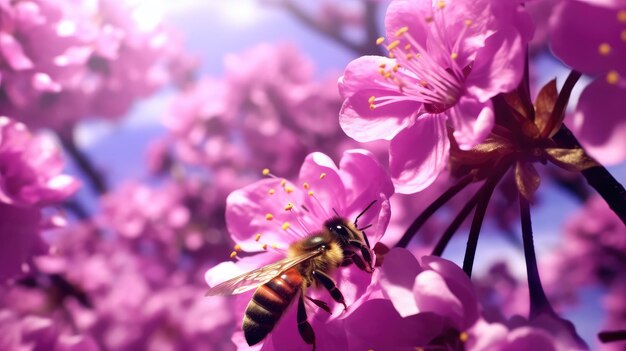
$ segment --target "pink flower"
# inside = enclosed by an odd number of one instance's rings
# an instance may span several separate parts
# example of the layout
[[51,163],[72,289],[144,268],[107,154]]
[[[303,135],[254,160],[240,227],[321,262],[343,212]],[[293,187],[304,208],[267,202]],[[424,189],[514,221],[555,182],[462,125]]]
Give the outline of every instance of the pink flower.
[[44,136],[33,136],[24,124],[13,121],[6,117],[0,116],[0,243],[0,281],[17,274],[21,267],[40,245],[39,231],[43,228],[41,209],[47,205],[57,204],[70,197],[78,188],[79,184],[77,180],[61,173],[63,166],[60,151],[57,146],[51,139]]
[[[597,160],[604,164],[616,164],[626,159],[626,147],[624,143],[626,130],[626,118],[622,112],[626,106],[624,98],[626,91],[626,48],[624,44],[626,25],[625,3],[621,1],[602,1],[594,0],[582,1],[568,0],[559,2],[550,19],[550,35],[551,47],[556,56],[568,65],[581,72],[596,77],[594,81],[585,88],[579,99],[575,114],[570,120],[572,130],[583,145]],[[600,23],[603,25],[589,26],[582,24],[579,18],[585,18],[594,23]]]
[[397,0],[390,3],[385,20],[390,58],[365,56],[350,62],[339,82],[339,89],[345,100],[340,116],[341,126],[350,137],[363,142],[381,139],[390,140],[390,171],[398,192],[409,193],[420,191],[431,184],[447,164],[449,146],[447,124],[452,125],[454,138],[462,149],[469,149],[482,141],[491,130],[494,123],[493,107],[489,99],[499,93],[513,90],[522,78],[525,47],[530,26],[525,13],[518,12],[517,3],[487,0],[443,2]]
[[[325,154],[315,153],[308,155],[301,168],[298,180],[293,182],[277,178],[264,179],[232,193],[227,200],[226,220],[231,237],[237,244],[233,257],[240,255],[240,251],[261,253],[240,259],[234,264],[230,262],[223,263],[208,271],[205,277],[210,286],[242,273],[274,262],[284,257],[286,251],[293,242],[300,240],[312,232],[322,230],[325,221],[336,215],[352,220],[376,199],[376,203],[358,219],[358,227],[370,226],[366,231],[371,248],[379,241],[389,221],[389,208],[388,197],[393,194],[393,186],[386,172],[367,151],[352,150],[345,152],[338,167]],[[338,269],[334,275],[338,289],[342,292],[349,310],[355,309],[366,297],[372,276],[353,265]],[[295,340],[294,349],[306,346],[298,334],[295,322],[290,320],[295,317],[295,303],[265,340],[262,349],[273,350],[272,345],[283,344],[288,340]],[[333,314],[329,315],[323,311],[309,309],[308,318],[319,337],[319,343],[333,343],[321,337],[326,333],[335,334],[335,341],[346,337],[332,331],[327,323],[342,317],[343,306],[339,304],[330,304]],[[236,315],[243,317],[245,305],[250,300],[250,294],[242,295]],[[328,292],[314,290],[308,292],[315,298],[328,300]],[[237,333],[234,342],[243,349],[246,341]]]

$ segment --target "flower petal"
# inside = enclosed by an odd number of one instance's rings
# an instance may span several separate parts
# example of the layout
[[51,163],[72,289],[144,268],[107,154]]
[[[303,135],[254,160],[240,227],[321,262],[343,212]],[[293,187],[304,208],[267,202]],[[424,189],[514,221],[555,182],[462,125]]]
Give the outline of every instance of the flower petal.
[[447,164],[450,146],[446,130],[444,118],[439,115],[422,115],[414,125],[401,131],[390,143],[390,172],[397,192],[406,194],[420,191],[432,184]]
[[607,165],[614,165],[626,160],[626,115],[623,111],[626,111],[626,86],[615,84],[609,84],[604,77],[600,77],[585,88],[579,99],[575,114],[568,118],[568,125],[588,153],[601,163]]
[[479,101],[486,102],[492,97],[502,92],[509,92],[516,88],[520,81],[523,73],[525,47],[522,42],[520,35],[516,31],[510,30],[502,30],[495,33],[485,40],[485,46],[477,52],[475,61],[471,72],[467,78],[466,83],[468,93],[478,98]]
[[386,256],[383,264],[381,268],[382,272],[380,280],[381,287],[400,315],[400,316],[405,317],[416,314],[420,311],[417,306],[413,292],[413,287],[417,276],[422,270],[419,263],[412,253],[405,249],[399,248],[393,248]]
[[376,56],[363,56],[353,61],[347,66],[343,76],[339,80],[339,89],[342,96],[346,99],[341,109],[339,119],[341,127],[347,135],[358,141],[364,142],[382,139],[390,139],[412,122],[413,113],[420,107],[421,103],[410,101],[396,102],[370,109],[370,97],[403,96],[395,85],[391,86],[384,81],[379,72],[381,63],[391,67],[395,65],[395,61],[387,58]]
[[468,150],[484,141],[487,136],[491,131],[495,123],[494,113],[492,103],[489,101],[482,103],[471,97],[463,96],[456,105],[452,108],[448,112],[455,130],[453,134],[455,139],[462,150]]

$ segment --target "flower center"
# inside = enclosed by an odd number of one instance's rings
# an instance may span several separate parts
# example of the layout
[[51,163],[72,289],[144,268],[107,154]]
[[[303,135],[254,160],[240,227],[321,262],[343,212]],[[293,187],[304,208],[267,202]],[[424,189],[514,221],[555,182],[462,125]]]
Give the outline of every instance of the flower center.
[[[428,50],[411,35],[409,27],[402,27],[395,32],[396,39],[386,45],[390,58],[396,59],[396,64],[389,68],[386,64],[379,65],[379,72],[383,79],[382,85],[399,91],[403,95],[381,96],[372,96],[369,100],[370,108],[373,109],[391,103],[401,101],[417,101],[423,103],[426,111],[430,113],[441,113],[448,109],[456,104],[465,91],[465,78],[471,71],[471,63],[461,67],[458,61],[459,55],[459,48],[472,21],[466,19],[456,37],[446,28],[443,9],[447,5],[442,1],[437,4],[434,14],[424,20],[428,28]],[[377,44],[382,45],[386,40],[382,37],[377,40]]]

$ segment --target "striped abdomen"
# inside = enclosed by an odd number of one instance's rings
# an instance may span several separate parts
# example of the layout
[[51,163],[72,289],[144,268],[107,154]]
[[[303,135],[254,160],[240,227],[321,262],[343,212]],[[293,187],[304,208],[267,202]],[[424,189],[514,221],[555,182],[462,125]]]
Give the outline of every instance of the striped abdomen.
[[291,268],[257,289],[254,294],[246,309],[242,327],[247,343],[251,346],[256,344],[265,338],[272,330],[300,289],[302,284],[303,278],[296,268]]

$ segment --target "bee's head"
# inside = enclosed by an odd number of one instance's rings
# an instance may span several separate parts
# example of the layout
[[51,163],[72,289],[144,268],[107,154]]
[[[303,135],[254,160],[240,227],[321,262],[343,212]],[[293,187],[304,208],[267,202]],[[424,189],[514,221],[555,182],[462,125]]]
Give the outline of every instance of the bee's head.
[[329,219],[324,223],[324,227],[335,237],[342,242],[346,243],[350,240],[359,240],[358,234],[353,231],[352,227],[346,219],[337,216]]

